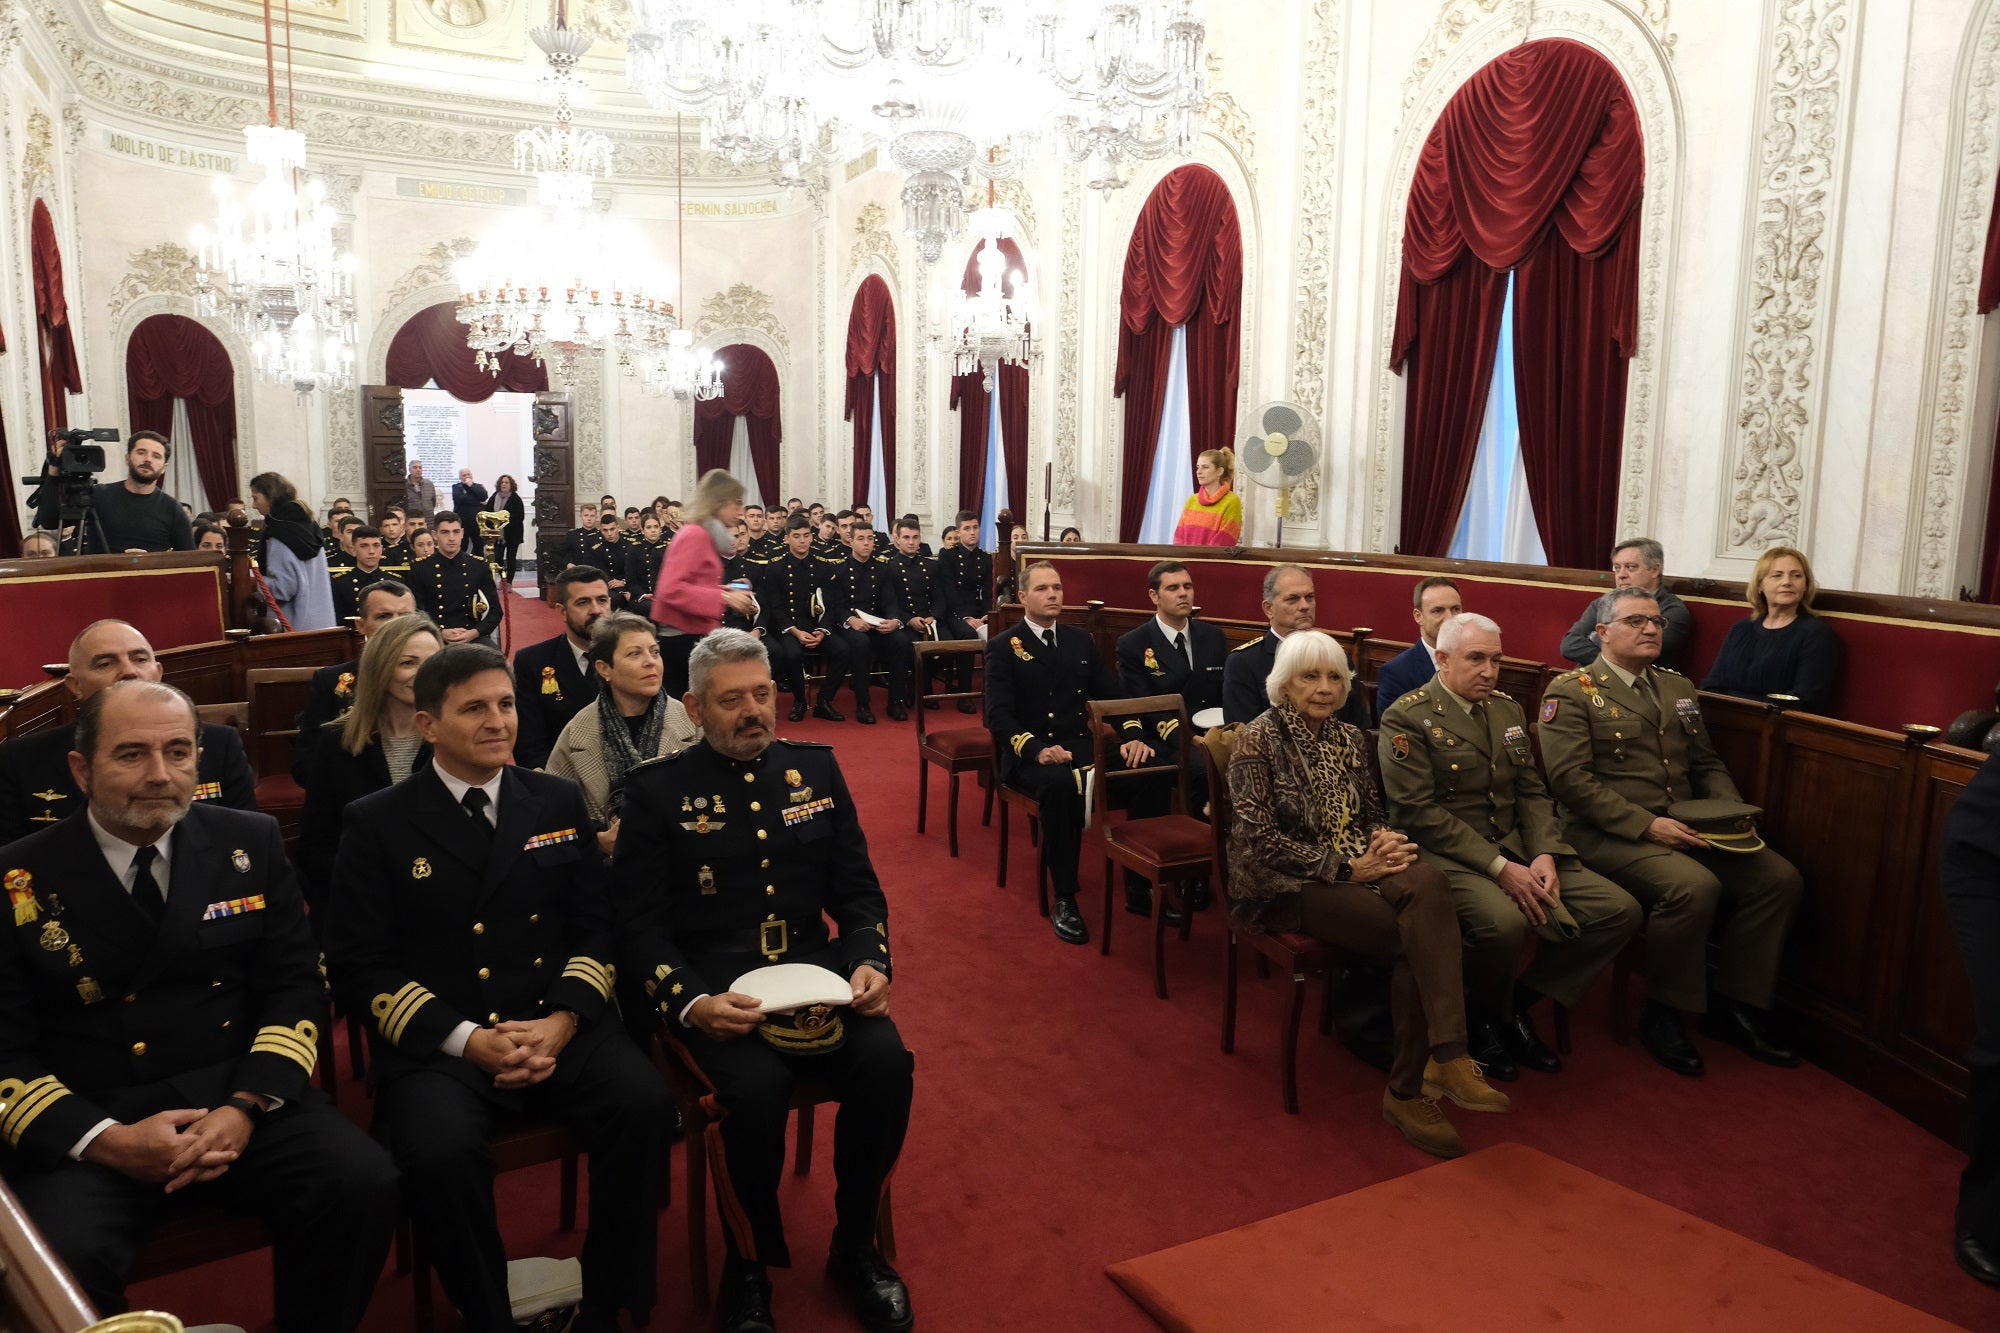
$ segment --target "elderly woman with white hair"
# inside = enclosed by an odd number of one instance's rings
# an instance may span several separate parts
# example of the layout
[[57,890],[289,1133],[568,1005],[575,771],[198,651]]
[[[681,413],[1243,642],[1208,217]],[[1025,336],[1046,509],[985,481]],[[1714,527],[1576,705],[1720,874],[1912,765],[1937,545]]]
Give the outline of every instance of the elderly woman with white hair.
[[1471,1111],[1508,1111],[1509,1098],[1489,1086],[1468,1053],[1459,928],[1449,886],[1439,871],[1418,862],[1416,846],[1388,825],[1383,797],[1367,763],[1363,732],[1335,717],[1349,695],[1353,673],[1338,641],[1311,630],[1284,638],[1265,686],[1272,708],[1240,728],[1227,772],[1234,819],[1229,848],[1232,926],[1252,933],[1300,931],[1357,956],[1393,962],[1394,1053],[1382,1113],[1412,1144],[1442,1158],[1463,1154],[1462,1141],[1436,1104],[1441,1096]]

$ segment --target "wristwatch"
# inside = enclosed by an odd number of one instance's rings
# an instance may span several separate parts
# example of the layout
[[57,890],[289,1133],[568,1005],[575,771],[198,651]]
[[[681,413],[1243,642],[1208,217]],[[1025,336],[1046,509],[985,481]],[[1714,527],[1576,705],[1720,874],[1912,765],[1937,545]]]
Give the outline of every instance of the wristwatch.
[[1353,873],[1353,862],[1343,858],[1337,861],[1334,878],[1335,882],[1342,883],[1352,882]]
[[259,1126],[267,1114],[267,1108],[246,1097],[238,1096],[231,1096],[223,1104],[232,1107],[246,1115],[254,1127]]

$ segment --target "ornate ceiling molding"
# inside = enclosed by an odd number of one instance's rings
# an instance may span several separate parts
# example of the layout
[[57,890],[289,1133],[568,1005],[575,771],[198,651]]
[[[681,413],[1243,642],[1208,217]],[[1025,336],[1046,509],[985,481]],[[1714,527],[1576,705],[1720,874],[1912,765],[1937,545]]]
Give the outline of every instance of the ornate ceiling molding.
[[[1651,528],[1654,472],[1661,430],[1659,402],[1665,380],[1665,318],[1674,261],[1674,238],[1669,222],[1679,215],[1682,151],[1681,117],[1666,50],[1648,22],[1626,5],[1607,0],[1570,0],[1562,4],[1500,0],[1488,7],[1479,0],[1447,0],[1447,14],[1468,6],[1470,28],[1458,32],[1442,65],[1434,55],[1419,98],[1405,114],[1386,197],[1377,338],[1373,348],[1376,374],[1364,534],[1367,550],[1393,550],[1391,500],[1399,488],[1395,473],[1401,459],[1401,378],[1388,368],[1401,272],[1402,218],[1419,153],[1449,98],[1484,64],[1525,38],[1563,37],[1585,43],[1607,58],[1622,76],[1639,110],[1646,154],[1646,188],[1641,202],[1637,342],[1629,363],[1617,531],[1628,532]],[[1502,11],[1482,21],[1478,12]]]
[[[1962,110],[1953,172],[1942,195],[1939,268],[1942,278],[1930,322],[1920,414],[1921,427],[1912,474],[1912,507],[1902,580],[1905,593],[1944,600],[1954,596],[1962,525],[1980,516],[1984,489],[1968,486],[1966,478],[1985,319],[1978,310],[1978,293],[1996,174],[2000,174],[2000,3],[1987,3],[1971,22],[1951,105]],[[2000,515],[1985,514],[1987,525],[2000,520]]]
[[697,340],[709,340],[717,331],[727,329],[754,329],[762,332],[783,351],[786,361],[790,356],[790,344],[786,330],[772,307],[772,297],[749,284],[740,282],[723,291],[713,293],[702,302],[700,314],[690,330]]
[[[1337,130],[1339,78],[1341,71],[1341,0],[1310,0],[1301,69],[1299,172],[1295,213],[1298,228],[1295,240],[1291,396],[1321,428],[1323,441],[1334,438],[1325,405],[1332,273],[1332,239],[1339,146]],[[1291,521],[1300,525],[1317,524],[1320,516],[1320,471],[1326,466],[1327,450],[1321,448],[1322,463],[1292,489]]]
[[1750,286],[1739,306],[1735,359],[1740,368],[1732,434],[1722,475],[1730,480],[1719,529],[1718,556],[1752,559],[1774,544],[1798,544],[1810,525],[1807,513],[1819,444],[1832,279],[1840,241],[1831,222],[1847,148],[1847,82],[1851,73],[1848,0],[1781,0],[1767,18],[1769,68],[1764,71],[1756,144],[1754,223],[1748,235],[1743,267]]
[[127,272],[119,279],[107,304],[109,313],[115,321],[124,309],[143,296],[156,293],[191,298],[195,289],[195,255],[174,242],[165,242],[131,254]]

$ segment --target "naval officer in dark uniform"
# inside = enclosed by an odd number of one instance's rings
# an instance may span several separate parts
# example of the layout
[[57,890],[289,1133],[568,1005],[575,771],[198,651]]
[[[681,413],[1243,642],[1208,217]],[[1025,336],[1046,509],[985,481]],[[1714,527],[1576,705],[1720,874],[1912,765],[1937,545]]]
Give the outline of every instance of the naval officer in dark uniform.
[[389,1244],[397,1206],[395,1170],[387,1155],[309,1084],[326,1011],[314,940],[276,822],[270,817],[192,801],[198,779],[195,708],[184,694],[158,682],[112,683],[84,702],[69,760],[89,811],[0,848],[0,873],[13,913],[0,949],[0,1171],[100,1313],[124,1311],[126,1274],[149,1233],[172,1225],[188,1205],[217,1205],[263,1218],[274,1242],[275,1318],[280,1329],[342,1332],[359,1327]]
[[497,650],[472,644],[444,647],[420,666],[414,685],[417,729],[433,750],[430,767],[348,806],[325,933],[330,980],[345,1012],[371,1015],[376,1130],[403,1170],[406,1205],[434,1258],[438,1276],[471,1330],[512,1333],[505,1256],[495,1211],[488,1135],[495,1123],[524,1115],[555,1118],[576,1133],[589,1157],[589,1224],[582,1255],[584,1295],[572,1329],[609,1333],[621,1308],[644,1313],[655,1303],[656,1181],[671,1105],[664,1086],[610,1010],[615,936],[587,806],[576,784],[508,763],[516,738],[513,675]]
[[563,633],[520,649],[514,655],[514,672],[521,691],[517,701],[518,733],[514,758],[519,765],[542,769],[566,725],[598,695],[597,679],[587,660],[593,625],[611,609],[612,596],[606,572],[592,565],[571,565],[556,578],[551,588],[564,621]]
[[[73,746],[74,725],[64,725],[10,739],[0,746],[0,842],[11,841],[74,813],[84,803],[67,757]],[[160,682],[163,671],[149,643],[137,629],[124,621],[102,620],[85,627],[71,642],[65,684],[77,699],[84,702],[111,683],[128,680]],[[233,726],[205,723],[199,729],[198,777],[193,799],[255,812],[255,781],[239,733]]]
[[904,613],[904,624],[890,636],[902,644],[890,667],[890,696],[889,714],[892,720],[905,720],[908,710],[916,705],[917,682],[914,677],[915,644],[934,638],[944,602],[935,560],[922,553],[921,528],[913,517],[906,516],[894,524],[894,548],[888,554],[888,581],[895,598]]
[[[1249,722],[1270,707],[1265,684],[1274,664],[1279,643],[1291,633],[1313,630],[1316,618],[1316,594],[1310,573],[1298,565],[1273,566],[1264,579],[1261,604],[1267,620],[1266,633],[1231,652],[1224,671],[1223,702],[1226,723]],[[1373,724],[1360,689],[1352,690],[1337,716],[1338,720],[1366,730]]]
[[[721,1310],[724,1333],[771,1330],[769,1267],[791,1263],[777,1199],[794,1079],[807,1076],[832,1086],[842,1106],[835,1127],[836,1224],[827,1268],[870,1330],[903,1330],[914,1324],[907,1289],[876,1249],[874,1236],[881,1189],[901,1150],[911,1106],[913,1062],[888,1014],[891,956],[886,899],[872,866],[855,806],[830,746],[776,740],[775,689],[763,644],[747,632],[711,631],[692,651],[686,708],[705,736],[691,748],[630,771],[612,880],[624,974],[639,983],[668,1040],[681,1047],[711,1085],[724,1114],[719,1124],[727,1249]],[[747,971],[778,963],[815,963],[851,980],[852,1003],[767,1017],[734,984]]]
[[[1072,944],[1088,943],[1088,931],[1076,906],[1081,839],[1085,820],[1083,784],[1093,753],[1086,702],[1123,697],[1114,676],[1106,669],[1087,630],[1056,623],[1062,604],[1062,583],[1054,565],[1039,560],[1022,572],[1020,596],[1026,619],[987,644],[984,682],[987,726],[993,732],[1003,781],[1037,800],[1042,831],[1040,851],[1054,887],[1051,923],[1058,938]],[[1145,738],[1142,719],[1134,716],[1122,720],[1118,757],[1129,767],[1147,763],[1155,752]]]
[[[871,673],[878,662],[885,667],[889,680],[890,716],[897,721],[907,718],[897,681],[910,678],[910,641],[895,637],[906,616],[888,569],[874,558],[874,533],[856,523],[848,542],[848,558],[826,568],[822,576],[825,623],[831,638],[843,642],[851,676],[856,721],[871,725],[877,721],[870,706]],[[824,705],[838,687],[838,679],[830,675],[821,699]]]
[[433,533],[437,543],[436,555],[411,567],[408,580],[421,608],[442,629],[447,645],[478,641],[490,643],[502,621],[502,607],[489,564],[463,551],[464,526],[455,513],[441,511],[435,515]]
[[[985,637],[989,629],[993,597],[992,553],[978,549],[979,516],[968,509],[957,512],[953,523],[959,537],[957,545],[947,545],[937,556],[937,574],[943,601],[941,637],[962,640]],[[968,658],[954,662],[953,687],[958,693],[970,690],[972,663]],[[969,699],[960,701],[960,712],[975,712],[978,704]]]
[[786,520],[784,553],[764,568],[758,596],[763,606],[767,643],[775,679],[793,696],[788,720],[802,721],[807,711],[807,688],[804,671],[804,653],[816,650],[824,653],[824,679],[814,714],[826,720],[845,720],[830,704],[830,695],[846,672],[847,646],[819,624],[821,614],[815,605],[823,568],[812,552],[814,541],[810,519],[803,513],[795,513]]

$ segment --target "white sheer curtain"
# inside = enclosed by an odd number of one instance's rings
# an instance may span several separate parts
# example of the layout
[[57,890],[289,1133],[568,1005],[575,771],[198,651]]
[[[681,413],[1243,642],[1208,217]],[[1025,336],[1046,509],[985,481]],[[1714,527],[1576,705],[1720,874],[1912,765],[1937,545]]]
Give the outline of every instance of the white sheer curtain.
[[[201,484],[193,447],[191,426],[185,398],[176,397],[173,401],[172,416],[168,434],[171,445],[167,471],[163,481],[166,491],[178,501],[187,502],[198,514],[211,508]],[[121,460],[107,472],[121,471]],[[119,452],[107,449],[107,456]]]
[[1546,557],[1536,525],[1521,452],[1514,361],[1514,285],[1510,274],[1492,378],[1466,500],[1448,554],[1453,558],[1525,564],[1546,564]]
[[747,416],[737,415],[734,419],[728,466],[728,472],[745,486],[745,504],[764,505],[750,451]]
[[988,394],[988,405],[985,456],[985,485],[981,516],[980,545],[990,551],[1001,549],[1005,539],[998,534],[998,513],[1011,502],[1006,490],[1007,476],[1004,464],[1004,441],[997,373],[994,390]]
[[871,459],[867,494],[865,498],[879,526],[886,532],[896,516],[887,513],[886,488],[886,471],[882,430],[881,380],[879,370],[871,376],[874,409],[871,426]]
[[1184,325],[1174,329],[1152,474],[1138,540],[1143,544],[1171,544],[1178,520],[1194,487],[1190,465],[1192,440],[1187,371],[1186,330]]

